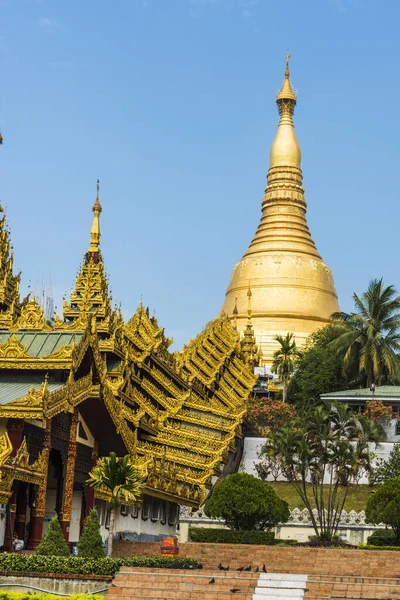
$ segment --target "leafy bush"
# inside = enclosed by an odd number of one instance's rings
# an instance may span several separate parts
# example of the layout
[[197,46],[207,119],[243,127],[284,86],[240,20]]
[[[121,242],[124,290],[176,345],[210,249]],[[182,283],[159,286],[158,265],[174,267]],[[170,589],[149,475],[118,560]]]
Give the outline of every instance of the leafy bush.
[[382,486],[377,489],[376,492],[369,497],[366,507],[366,518],[368,522],[376,524],[383,523],[391,527],[395,538],[400,544],[400,476],[392,479],[385,481]]
[[63,535],[57,515],[55,515],[50,522],[47,530],[40,542],[35,552],[36,555],[49,556],[70,556],[70,551],[68,545]]
[[393,531],[385,529],[380,529],[382,530],[375,531],[372,535],[367,538],[367,545],[382,546],[394,546],[398,545],[396,538],[393,533]]
[[287,424],[292,420],[296,413],[296,410],[294,406],[284,401],[266,397],[258,398],[256,395],[249,399],[246,417],[264,436],[268,434],[271,429],[276,429]]
[[103,543],[101,535],[98,514],[96,509],[92,509],[87,519],[86,524],[80,537],[78,543],[78,553],[80,557],[95,558],[103,558],[105,555],[103,548]]
[[392,449],[387,460],[381,459],[377,459],[377,465],[375,470],[374,479],[374,483],[382,482],[396,477],[400,477],[400,444],[394,444]]
[[230,529],[237,530],[263,530],[274,526],[279,523],[286,522],[290,515],[288,504],[279,498],[271,486],[250,474],[242,473],[236,473],[218,483],[215,487],[211,495],[207,500],[204,507],[204,511],[207,516],[215,518],[223,518]]
[[136,556],[124,559],[107,557],[100,559],[83,558],[78,556],[71,556],[66,557],[54,556],[29,555],[14,553],[0,553],[0,572],[19,572],[40,573],[93,575],[112,576],[123,566],[165,568],[194,568],[198,563],[193,559],[174,557],[154,557]]
[[[65,596],[60,596],[48,593],[14,592],[0,591],[0,600],[65,600]],[[77,594],[69,596],[69,600],[104,600],[103,596],[95,594],[85,595],[87,594]]]
[[246,544],[269,545],[274,544],[274,532],[270,531],[264,531],[254,530],[250,531],[203,528],[195,528],[193,527],[189,529],[189,537],[192,542],[224,543],[231,544]]
[[361,544],[357,547],[362,550],[383,550],[396,551],[400,551],[400,546],[379,546],[366,544],[366,545]]

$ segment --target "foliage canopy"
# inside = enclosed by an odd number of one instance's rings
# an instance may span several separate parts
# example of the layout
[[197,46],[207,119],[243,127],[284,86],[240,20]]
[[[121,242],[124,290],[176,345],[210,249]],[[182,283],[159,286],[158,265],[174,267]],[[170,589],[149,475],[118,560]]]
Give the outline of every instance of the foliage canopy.
[[96,465],[89,474],[89,479],[87,483],[102,492],[106,492],[110,494],[110,522],[108,539],[107,544],[107,553],[110,557],[112,553],[112,545],[115,527],[116,517],[116,509],[123,504],[128,504],[138,499],[141,493],[144,480],[144,476],[142,472],[134,466],[129,455],[122,457],[117,457],[115,453],[111,452],[109,457],[103,457],[99,459]]
[[400,477],[395,477],[384,482],[382,486],[369,498],[366,508],[366,515],[367,521],[375,524],[384,523],[392,528],[396,541],[400,542]]
[[288,504],[279,498],[270,485],[247,473],[236,473],[218,483],[205,504],[204,511],[207,516],[217,518],[223,518],[230,529],[248,531],[253,530],[266,529],[274,526],[280,522],[286,522],[289,517],[289,511]]
[[344,330],[332,343],[332,348],[342,357],[344,368],[348,377],[362,377],[369,387],[375,382],[380,385],[385,382],[391,383],[400,377],[400,299],[394,286],[385,286],[382,278],[371,280],[367,290],[360,297],[354,293],[355,312],[349,313],[339,312],[331,316]]
[[[282,473],[294,487],[308,511],[316,534],[322,539],[332,540],[336,535],[342,510],[343,510],[350,485],[357,482],[363,472],[370,473],[372,469],[369,442],[379,442],[381,434],[376,424],[359,415],[353,414],[347,405],[335,401],[329,406],[322,405],[316,407],[307,414],[300,414],[290,427],[283,427],[278,431],[271,433],[261,453],[267,457],[272,455],[280,459]],[[318,515],[318,520],[312,512],[314,502]]]

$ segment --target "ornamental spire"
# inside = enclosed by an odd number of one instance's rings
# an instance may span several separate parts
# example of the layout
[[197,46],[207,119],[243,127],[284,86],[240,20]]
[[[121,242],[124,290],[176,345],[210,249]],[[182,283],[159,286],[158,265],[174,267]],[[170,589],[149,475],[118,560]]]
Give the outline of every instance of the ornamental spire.
[[293,91],[290,79],[289,62],[292,55],[290,54],[286,54],[286,65],[284,82],[280,91],[276,96],[276,100],[278,104],[278,109],[281,102],[284,101],[291,101],[293,104],[293,109],[295,105],[297,100],[296,94]]
[[100,236],[100,216],[102,209],[99,199],[99,179],[97,179],[97,190],[96,199],[92,209],[94,214],[93,222],[91,230],[91,237],[90,246],[88,250],[89,253],[95,253],[99,252]]

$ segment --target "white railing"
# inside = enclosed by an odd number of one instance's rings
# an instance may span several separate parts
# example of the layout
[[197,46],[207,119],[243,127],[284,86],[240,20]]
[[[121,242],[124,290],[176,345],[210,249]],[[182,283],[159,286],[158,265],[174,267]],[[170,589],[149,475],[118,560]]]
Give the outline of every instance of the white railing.
[[[204,514],[204,510],[200,507],[197,511],[192,511],[192,509],[185,506],[181,506],[180,511],[180,522],[209,524],[216,523],[224,524],[224,519],[210,519]],[[352,510],[348,512],[343,510],[340,516],[339,526],[350,526],[360,527],[367,526],[365,511],[355,512],[357,511]],[[311,525],[311,520],[309,512],[306,508],[302,510],[296,508],[290,511],[290,516],[286,525],[294,524],[297,525]],[[316,521],[319,522],[318,511],[314,508],[313,514]]]

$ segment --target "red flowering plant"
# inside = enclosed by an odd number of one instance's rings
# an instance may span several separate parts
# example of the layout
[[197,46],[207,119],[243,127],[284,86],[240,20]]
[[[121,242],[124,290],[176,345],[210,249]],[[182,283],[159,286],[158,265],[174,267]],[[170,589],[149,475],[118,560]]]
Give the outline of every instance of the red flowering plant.
[[397,418],[393,410],[392,406],[385,405],[383,401],[375,399],[366,402],[365,408],[364,412],[369,419],[377,423],[387,422],[392,419]]
[[247,411],[246,418],[264,437],[270,432],[288,424],[296,416],[296,410],[294,406],[284,401],[266,397],[259,398],[254,395],[249,401]]

